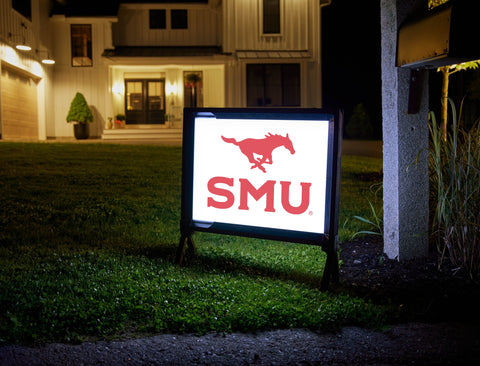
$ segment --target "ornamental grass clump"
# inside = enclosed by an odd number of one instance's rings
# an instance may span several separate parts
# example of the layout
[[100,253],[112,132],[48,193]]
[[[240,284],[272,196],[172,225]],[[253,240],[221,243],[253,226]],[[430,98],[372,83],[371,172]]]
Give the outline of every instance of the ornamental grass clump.
[[[448,259],[455,265],[466,270],[472,278],[478,279],[480,275],[480,136],[480,126],[478,122],[468,131],[464,130],[460,125],[453,102],[450,100],[453,123],[445,141],[442,136],[442,128],[437,123],[434,113],[430,112],[430,130],[431,136],[430,159],[430,176],[431,188],[434,205],[433,214],[433,231],[436,244],[440,254],[440,266]],[[458,116],[461,116],[462,107]]]

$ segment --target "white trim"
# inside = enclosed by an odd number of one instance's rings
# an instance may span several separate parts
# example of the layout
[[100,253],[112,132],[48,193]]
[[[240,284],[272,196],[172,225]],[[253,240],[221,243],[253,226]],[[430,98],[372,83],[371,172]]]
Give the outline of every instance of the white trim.
[[114,16],[96,17],[66,17],[63,15],[54,15],[50,17],[50,21],[57,22],[63,22],[69,24],[99,24],[106,23],[111,22],[109,23],[114,23],[118,22],[118,17]]
[[284,62],[289,60],[293,61],[309,59],[313,58],[309,51],[293,51],[283,50],[259,51],[244,51],[237,51],[236,54],[239,59],[246,59],[267,60],[264,62],[271,62],[274,60],[279,60],[284,63]]
[[165,9],[167,10],[172,9],[204,9],[209,8],[209,4],[190,4],[186,3],[182,4],[177,4],[155,3],[150,3],[138,4],[139,3],[126,4],[124,3],[120,5],[120,8],[137,10],[141,9],[142,10],[148,10],[152,9],[156,10]]

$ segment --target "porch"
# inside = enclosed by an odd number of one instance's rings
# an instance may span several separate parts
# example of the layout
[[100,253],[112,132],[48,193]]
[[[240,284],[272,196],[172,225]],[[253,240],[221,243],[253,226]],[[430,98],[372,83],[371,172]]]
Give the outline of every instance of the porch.
[[117,141],[125,140],[130,141],[150,141],[181,144],[182,140],[182,128],[175,127],[169,128],[157,125],[127,125],[126,127],[120,128],[104,129],[101,137],[102,140]]

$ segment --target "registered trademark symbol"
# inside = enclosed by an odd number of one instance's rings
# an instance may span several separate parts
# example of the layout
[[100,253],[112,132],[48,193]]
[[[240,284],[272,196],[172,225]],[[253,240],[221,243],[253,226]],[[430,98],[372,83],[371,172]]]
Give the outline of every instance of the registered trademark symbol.
[[309,211],[308,214],[308,215],[312,216],[313,215],[313,211]]

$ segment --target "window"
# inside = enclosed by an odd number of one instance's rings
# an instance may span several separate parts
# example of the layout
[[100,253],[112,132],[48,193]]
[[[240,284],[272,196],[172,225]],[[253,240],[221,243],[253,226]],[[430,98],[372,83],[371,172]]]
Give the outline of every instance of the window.
[[172,9],[171,12],[171,29],[188,29],[188,14],[187,10],[183,9]]
[[247,64],[247,106],[251,107],[256,106],[300,106],[301,99],[300,96],[300,64]]
[[76,67],[89,66],[93,66],[92,55],[92,29],[91,25],[75,24],[71,24],[71,42],[72,62],[72,66]]
[[280,0],[263,0],[263,33],[266,34],[277,34],[281,33],[280,20],[281,19],[280,12]]
[[166,29],[166,10],[162,9],[151,9],[149,12],[149,21],[150,29]]
[[12,0],[12,8],[14,9],[21,14],[26,18],[30,20],[32,20],[31,7],[31,0]]

